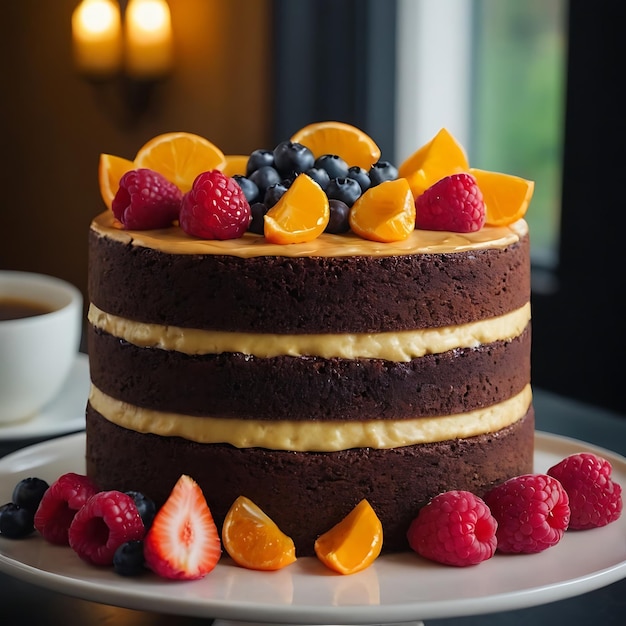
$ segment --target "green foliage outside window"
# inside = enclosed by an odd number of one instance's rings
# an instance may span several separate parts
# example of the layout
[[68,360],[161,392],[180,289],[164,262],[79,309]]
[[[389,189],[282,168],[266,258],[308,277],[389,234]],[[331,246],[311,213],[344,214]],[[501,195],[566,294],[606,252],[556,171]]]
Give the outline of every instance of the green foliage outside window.
[[561,204],[561,165],[564,118],[566,52],[566,0],[476,0],[474,27],[475,55],[472,103],[472,130],[470,162],[481,168],[501,171],[535,180],[535,193],[526,217],[530,226],[533,261],[550,266],[556,263]]

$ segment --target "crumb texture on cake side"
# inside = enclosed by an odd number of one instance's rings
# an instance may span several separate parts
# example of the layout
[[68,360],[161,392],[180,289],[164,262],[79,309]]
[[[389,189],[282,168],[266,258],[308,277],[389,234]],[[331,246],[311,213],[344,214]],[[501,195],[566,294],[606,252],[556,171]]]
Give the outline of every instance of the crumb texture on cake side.
[[[405,531],[418,508],[437,492],[455,487],[480,493],[512,475],[531,471],[534,424],[530,386],[529,239],[525,228],[496,229],[491,247],[483,231],[472,248],[470,235],[464,235],[464,248],[456,252],[417,245],[419,252],[361,254],[356,256],[316,256],[314,245],[309,256],[264,256],[257,242],[251,256],[228,255],[222,241],[217,253],[189,254],[189,250],[167,251],[156,245],[158,230],[129,239],[97,219],[90,233],[90,309],[88,335],[93,391],[87,414],[87,460],[89,473],[106,488],[142,488],[159,503],[181,472],[192,476],[202,485],[218,524],[236,497],[243,494],[262,507],[295,542],[300,555],[312,554],[313,540],[365,496],[384,522],[384,552],[407,549]],[[331,450],[302,448],[302,443],[341,430],[344,442]],[[282,421],[290,437],[257,437]],[[384,437],[368,424],[385,425]]]

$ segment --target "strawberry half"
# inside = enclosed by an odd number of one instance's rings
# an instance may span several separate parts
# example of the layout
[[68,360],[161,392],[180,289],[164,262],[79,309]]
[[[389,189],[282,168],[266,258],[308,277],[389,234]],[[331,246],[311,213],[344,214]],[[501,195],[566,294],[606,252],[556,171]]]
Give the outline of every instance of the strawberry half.
[[157,513],[144,541],[144,555],[147,566],[156,574],[169,579],[189,580],[202,578],[214,568],[221,555],[221,543],[217,528],[200,486],[190,477],[183,474],[176,483],[167,500]]

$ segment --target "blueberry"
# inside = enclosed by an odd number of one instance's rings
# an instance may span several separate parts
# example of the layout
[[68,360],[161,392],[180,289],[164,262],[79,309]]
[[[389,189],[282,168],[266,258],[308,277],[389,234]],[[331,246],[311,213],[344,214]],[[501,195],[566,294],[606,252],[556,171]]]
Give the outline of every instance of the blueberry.
[[329,200],[330,218],[325,230],[325,232],[333,234],[341,234],[350,230],[349,219],[350,207],[340,200],[333,199]]
[[12,502],[18,506],[29,510],[35,513],[43,496],[49,485],[45,480],[35,477],[31,477],[20,480],[16,485],[13,491],[12,498]]
[[358,182],[354,179],[345,177],[343,178],[331,179],[331,180],[326,190],[326,194],[329,200],[334,199],[340,200],[345,203],[350,208],[361,195],[361,188]]
[[282,196],[287,190],[290,185],[289,181],[285,180],[274,184],[268,187],[263,197],[263,203],[268,209],[272,207],[279,201]]
[[351,178],[357,181],[361,188],[362,193],[366,191],[371,185],[370,177],[367,171],[359,166],[353,166],[348,169],[347,177]]
[[132,490],[124,492],[128,495],[133,498],[138,511],[146,530],[152,525],[157,510],[154,501],[141,492]]
[[398,178],[398,169],[388,161],[379,161],[370,167],[369,176],[372,187],[386,181],[394,180]]
[[309,148],[299,143],[288,141],[283,141],[276,146],[273,152],[274,158],[274,167],[281,173],[283,177],[289,177],[295,174],[304,172],[314,166],[315,159],[313,154]]
[[330,178],[345,178],[348,174],[348,165],[342,158],[337,155],[326,154],[319,157],[315,162],[314,167],[323,169],[327,171]]
[[273,151],[265,149],[257,149],[250,154],[246,168],[246,176],[248,177],[255,171],[264,166],[273,166],[274,162]]
[[330,177],[327,171],[323,169],[314,167],[309,169],[305,173],[317,183],[324,190],[326,189],[330,181]]
[[267,188],[272,185],[281,181],[281,177],[276,169],[271,166],[265,165],[251,173],[248,177],[252,182],[256,184],[259,190],[259,197],[263,196]]
[[25,537],[34,532],[34,512],[26,508],[19,506],[12,502],[0,506],[0,536],[4,536],[11,539],[17,539]]
[[248,231],[256,234],[263,235],[264,233],[264,214],[268,212],[268,208],[265,204],[258,202],[251,205],[251,211],[252,219],[248,228]]
[[120,545],[115,552],[113,558],[113,563],[114,571],[119,575],[128,577],[137,576],[145,571],[145,563],[143,545],[143,541],[137,540],[131,540]]
[[257,185],[247,177],[237,174],[232,177],[241,188],[249,204],[251,204],[257,200],[259,196],[259,189]]

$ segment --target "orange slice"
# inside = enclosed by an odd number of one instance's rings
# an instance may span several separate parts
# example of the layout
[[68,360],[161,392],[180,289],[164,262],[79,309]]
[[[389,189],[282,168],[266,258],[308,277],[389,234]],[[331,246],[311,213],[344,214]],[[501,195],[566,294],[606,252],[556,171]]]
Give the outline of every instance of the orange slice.
[[222,541],[225,549],[234,562],[245,568],[259,570],[278,570],[292,563],[296,560],[295,548],[293,540],[281,531],[274,521],[268,516],[253,502],[245,496],[239,496],[229,510],[225,518],[222,530]]
[[368,189],[352,206],[349,216],[350,227],[356,234],[365,239],[387,243],[406,239],[415,228],[415,219],[416,215],[415,202],[407,180],[403,177],[392,181],[386,181]]
[[185,192],[191,189],[194,180],[200,173],[215,169],[223,169],[225,162],[225,157],[221,150],[211,142],[203,137],[191,133],[181,132],[171,132],[156,136],[143,145],[137,153],[134,161],[137,168],[148,168],[158,172]]
[[246,168],[249,157],[248,155],[225,155],[225,161],[221,170],[225,175],[230,176],[240,175],[245,176],[246,174]]
[[352,574],[364,569],[373,563],[380,553],[383,541],[383,534],[382,525],[377,515],[367,500],[363,499],[356,506],[344,519],[317,539],[314,546],[317,557],[329,568],[342,574]]
[[330,216],[329,202],[325,193],[315,181],[305,174],[299,174],[291,185],[278,201],[264,216],[264,236],[270,242],[280,244],[299,243],[311,241],[321,235],[328,223]]
[[483,195],[486,209],[485,225],[498,226],[508,225],[524,217],[534,193],[534,182],[520,177],[502,173],[471,168],[469,172],[475,179]]
[[310,123],[291,136],[291,141],[303,144],[311,150],[316,158],[326,154],[337,155],[344,159],[349,166],[359,166],[367,170],[380,159],[381,153],[380,149],[371,137],[361,130],[349,124],[333,121]]
[[399,176],[407,178],[415,199],[428,188],[443,178],[456,173],[467,172],[469,168],[468,160],[464,149],[447,129],[442,128],[431,140],[402,162],[398,169]]
[[111,209],[112,202],[118,190],[121,177],[128,171],[132,170],[135,166],[133,161],[110,154],[102,153],[99,158],[98,175],[100,192],[103,200],[107,208]]

